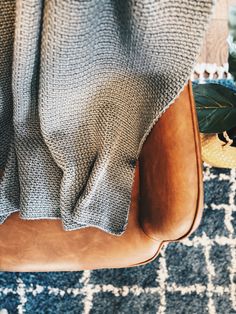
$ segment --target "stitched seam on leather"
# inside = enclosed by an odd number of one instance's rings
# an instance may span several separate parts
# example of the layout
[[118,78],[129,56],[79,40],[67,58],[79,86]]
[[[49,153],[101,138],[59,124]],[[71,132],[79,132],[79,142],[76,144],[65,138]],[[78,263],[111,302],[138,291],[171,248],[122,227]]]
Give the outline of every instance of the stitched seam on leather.
[[183,239],[189,236],[194,230],[195,225],[197,222],[198,215],[202,215],[202,210],[200,207],[200,203],[202,184],[202,169],[200,165],[201,155],[201,145],[199,137],[199,133],[197,131],[197,124],[196,111],[194,111],[195,105],[193,97],[192,88],[191,90],[190,84],[192,84],[190,80],[188,86],[189,91],[189,95],[188,95],[191,106],[191,113],[194,136],[195,149],[196,153],[196,164],[198,176],[197,174],[198,185],[197,183],[198,189],[198,193],[196,209],[193,221],[189,231],[182,236],[175,240],[172,240],[172,242],[178,241]]
[[131,264],[129,267],[139,266],[144,265],[154,260],[159,254],[162,248],[165,243],[165,241],[162,241],[159,246],[158,249],[152,257],[146,260],[135,264]]
[[153,237],[146,233],[145,229],[143,227],[141,222],[140,224],[141,228],[144,234],[150,239],[156,241],[154,242],[159,242],[160,240],[159,238],[159,240]]

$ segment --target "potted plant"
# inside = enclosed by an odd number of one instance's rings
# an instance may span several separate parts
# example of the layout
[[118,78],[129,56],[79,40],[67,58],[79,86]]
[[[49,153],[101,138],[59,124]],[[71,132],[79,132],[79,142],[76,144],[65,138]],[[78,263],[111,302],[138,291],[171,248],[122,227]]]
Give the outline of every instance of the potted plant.
[[202,160],[215,167],[232,168],[236,167],[236,7],[232,7],[229,16],[229,34],[227,40],[229,49],[228,50],[228,60],[229,72],[231,75],[231,80],[222,79],[220,80],[207,80],[202,84],[193,81],[193,91],[199,123],[200,134],[202,145]]

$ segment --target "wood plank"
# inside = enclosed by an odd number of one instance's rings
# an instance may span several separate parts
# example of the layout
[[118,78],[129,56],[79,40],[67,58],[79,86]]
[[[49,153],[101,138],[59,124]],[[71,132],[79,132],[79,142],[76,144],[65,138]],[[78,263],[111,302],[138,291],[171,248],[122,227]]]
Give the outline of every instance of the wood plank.
[[214,19],[210,25],[210,27],[207,33],[206,40],[206,51],[207,49],[206,58],[206,62],[209,63],[216,63],[217,65],[221,65],[227,62],[228,56],[228,46],[226,40],[227,40],[228,32],[228,27],[227,20],[218,19]]
[[223,19],[223,20],[227,19],[228,15],[228,1],[226,0],[218,0],[218,1],[215,8],[214,9],[214,19]]
[[222,65],[227,62],[228,56],[228,46],[226,41],[228,34],[228,15],[229,5],[236,5],[236,0],[218,0],[218,2],[215,9],[214,14],[210,23],[208,26],[208,30],[205,35],[205,39],[204,39],[200,55],[197,62],[200,63],[215,63],[218,65]]
[[236,5],[236,0],[228,0],[228,6],[232,5]]

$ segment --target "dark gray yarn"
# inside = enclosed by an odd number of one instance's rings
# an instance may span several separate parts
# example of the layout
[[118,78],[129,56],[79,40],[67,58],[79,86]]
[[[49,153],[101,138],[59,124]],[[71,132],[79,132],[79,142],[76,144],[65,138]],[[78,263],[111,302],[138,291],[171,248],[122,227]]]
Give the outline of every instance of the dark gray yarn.
[[0,223],[3,223],[10,213],[18,210],[23,219],[38,219],[42,218],[61,219],[65,230],[70,230],[93,226],[115,235],[120,235],[126,230],[135,165],[145,139],[160,116],[172,103],[182,90],[188,80],[201,47],[202,40],[214,6],[215,0],[93,0],[87,1],[65,0],[21,0],[13,1],[0,1],[0,123],[0,164],[5,173],[0,184]]

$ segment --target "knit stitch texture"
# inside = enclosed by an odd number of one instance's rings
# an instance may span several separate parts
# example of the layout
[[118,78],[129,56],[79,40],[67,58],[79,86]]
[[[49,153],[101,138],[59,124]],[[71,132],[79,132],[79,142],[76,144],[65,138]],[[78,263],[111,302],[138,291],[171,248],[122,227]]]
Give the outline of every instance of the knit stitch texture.
[[6,0],[0,2],[0,168],[4,171],[0,183],[0,224],[4,222],[11,213],[19,211],[21,219],[61,219],[64,230],[73,230],[93,226],[115,235],[123,234],[127,226],[135,166],[144,141],[159,118],[178,96],[189,79],[190,75],[200,51],[202,41],[215,5],[215,0],[89,0],[85,1],[71,0]]

